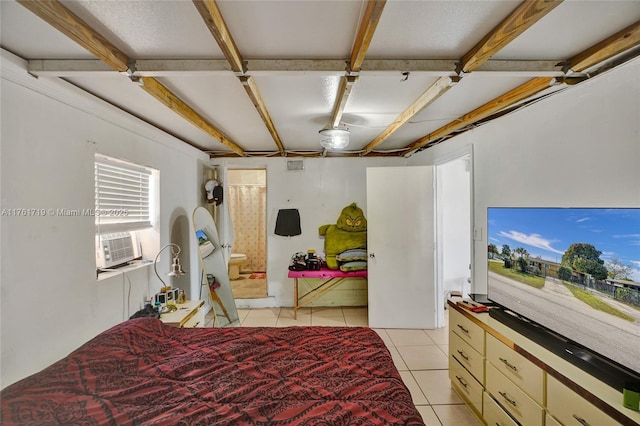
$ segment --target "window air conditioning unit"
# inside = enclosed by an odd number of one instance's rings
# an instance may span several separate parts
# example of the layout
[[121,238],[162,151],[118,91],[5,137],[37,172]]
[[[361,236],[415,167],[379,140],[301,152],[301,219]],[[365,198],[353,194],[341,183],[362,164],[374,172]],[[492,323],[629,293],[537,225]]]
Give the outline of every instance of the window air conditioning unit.
[[124,264],[141,256],[141,249],[135,234],[130,232],[118,232],[114,233],[102,234],[96,237],[97,241],[97,269],[110,268]]

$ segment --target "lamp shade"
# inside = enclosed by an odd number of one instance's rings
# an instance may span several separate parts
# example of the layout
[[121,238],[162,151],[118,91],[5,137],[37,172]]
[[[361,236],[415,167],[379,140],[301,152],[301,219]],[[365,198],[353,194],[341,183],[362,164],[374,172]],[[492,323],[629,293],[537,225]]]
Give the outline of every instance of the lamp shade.
[[282,236],[296,236],[301,234],[300,215],[298,209],[280,209],[278,212],[276,222],[274,234]]
[[322,147],[328,150],[337,150],[344,149],[349,143],[349,137],[350,133],[347,129],[334,127],[334,128],[323,129],[319,131],[321,138],[320,142]]

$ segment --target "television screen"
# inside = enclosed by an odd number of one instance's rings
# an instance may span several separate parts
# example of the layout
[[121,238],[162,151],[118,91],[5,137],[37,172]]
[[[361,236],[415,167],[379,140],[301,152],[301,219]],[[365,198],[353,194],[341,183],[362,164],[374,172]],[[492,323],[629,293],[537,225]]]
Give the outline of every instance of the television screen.
[[[592,358],[591,351],[624,370],[630,370],[635,379],[640,373],[640,208],[500,208],[488,208],[488,277],[487,286],[489,299],[528,321],[538,324],[589,350],[576,356],[588,361]],[[580,349],[563,348],[561,352],[568,356]],[[613,379],[608,384],[619,388],[619,380]],[[609,365],[600,368],[608,375]]]

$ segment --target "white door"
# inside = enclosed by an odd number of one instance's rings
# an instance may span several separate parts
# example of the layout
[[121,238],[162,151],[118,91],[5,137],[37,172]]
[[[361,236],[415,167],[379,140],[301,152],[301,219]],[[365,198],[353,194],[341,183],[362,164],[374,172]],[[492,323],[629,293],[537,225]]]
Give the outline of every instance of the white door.
[[434,234],[435,228],[433,174],[433,167],[428,166],[412,167],[385,167],[367,168],[367,216],[368,254],[368,300],[369,326],[376,328],[436,328],[436,309],[437,299],[435,289]]

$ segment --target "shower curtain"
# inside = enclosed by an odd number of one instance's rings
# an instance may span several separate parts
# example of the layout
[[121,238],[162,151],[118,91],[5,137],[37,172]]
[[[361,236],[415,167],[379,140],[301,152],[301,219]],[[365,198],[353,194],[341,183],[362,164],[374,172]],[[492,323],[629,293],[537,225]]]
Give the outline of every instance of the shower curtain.
[[257,185],[228,185],[228,194],[229,206],[235,234],[235,241],[231,252],[246,254],[248,261],[241,269],[255,272],[266,272],[266,187]]

